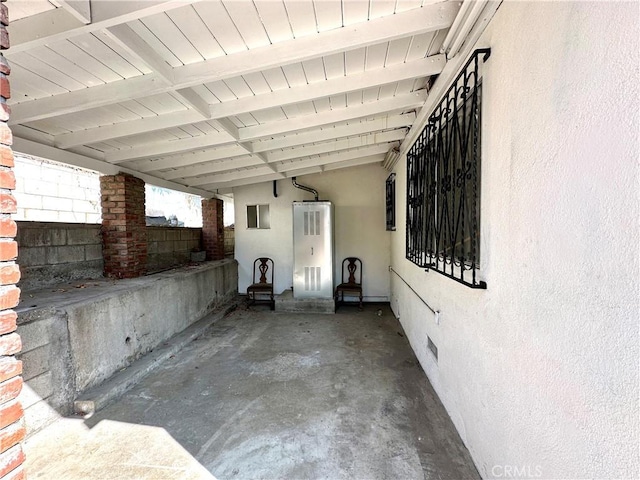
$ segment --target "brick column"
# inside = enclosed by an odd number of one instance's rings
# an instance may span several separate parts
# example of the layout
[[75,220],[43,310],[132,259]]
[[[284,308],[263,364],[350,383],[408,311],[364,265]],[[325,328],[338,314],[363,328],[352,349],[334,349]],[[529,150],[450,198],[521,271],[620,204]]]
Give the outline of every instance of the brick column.
[[[10,97],[10,86],[9,81],[10,67],[4,56],[0,54],[0,479],[17,480],[25,478],[23,463],[25,458],[21,443],[26,433],[23,410],[18,398],[23,383],[22,374],[22,362],[14,357],[21,349],[21,340],[17,331],[17,315],[13,309],[19,303],[20,291],[16,285],[20,278],[20,271],[16,262],[17,254],[17,244],[15,240],[17,226],[11,216],[16,213],[16,201],[11,192],[15,189],[15,177],[12,170],[14,163],[12,148],[12,133],[7,123],[9,118],[10,110],[6,102]],[[7,6],[0,2],[0,50],[9,49],[9,40],[6,28],[8,21]]]
[[219,260],[224,258],[224,236],[223,213],[223,201],[219,199],[202,199],[203,235],[203,246],[206,252],[208,260]]
[[113,176],[104,176],[100,177],[102,214],[102,224],[104,271],[105,276],[113,278],[132,278],[141,276],[146,273],[147,261],[147,235],[145,213],[145,185],[144,181],[128,174],[121,173]]

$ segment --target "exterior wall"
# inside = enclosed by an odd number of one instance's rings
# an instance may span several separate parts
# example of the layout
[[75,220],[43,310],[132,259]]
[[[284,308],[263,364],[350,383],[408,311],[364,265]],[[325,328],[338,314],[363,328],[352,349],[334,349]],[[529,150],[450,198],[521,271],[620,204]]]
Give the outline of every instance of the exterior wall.
[[102,277],[103,270],[102,249],[102,240],[99,225],[31,222],[18,222],[18,234],[19,256],[22,274],[20,286],[23,290],[30,290],[82,279],[93,279]]
[[16,154],[16,198],[19,204],[16,220],[48,222],[63,222],[97,224],[101,223],[100,193],[99,174],[96,172],[22,154]]
[[[370,165],[298,177],[297,182],[318,190],[320,199],[333,202],[335,215],[335,252],[334,281],[339,280],[342,260],[348,256],[358,256],[363,262],[363,286],[365,301],[389,301],[389,277],[388,273],[390,245],[390,235],[385,229],[385,180],[388,173],[378,165]],[[253,263],[256,258],[262,256],[272,257],[275,264],[275,292],[280,293],[292,287],[293,257],[292,202],[313,199],[312,195],[292,186],[291,179],[277,182],[278,198],[274,198],[272,182],[243,187],[234,188],[235,220],[235,254],[239,264],[239,292],[244,293],[251,282]],[[247,204],[269,204],[270,214],[270,229],[247,229],[246,208]]]
[[200,250],[202,231],[200,228],[153,227],[152,227],[147,227],[148,246],[147,267],[148,271],[152,272],[190,263],[191,252],[195,250]]
[[[9,78],[11,68],[4,56],[0,53],[0,478],[18,480],[25,478],[25,473],[22,465],[25,459],[21,443],[25,436],[24,414],[22,405],[18,397],[23,387],[22,364],[15,356],[21,350],[22,344],[21,338],[17,330],[17,314],[13,309],[18,305],[20,298],[20,291],[15,284],[20,280],[20,270],[16,262],[18,248],[15,239],[17,227],[13,217],[17,211],[17,203],[13,193],[16,187],[15,175],[13,169],[15,165],[12,148],[13,136],[8,124],[10,110],[6,101],[12,96]],[[6,4],[0,2],[0,51],[9,49],[9,38],[7,28],[9,16]]]
[[118,281],[98,280],[81,290],[72,289],[65,293],[42,291],[34,294],[29,303],[19,309],[18,331],[23,339],[24,347],[20,357],[24,364],[25,387],[19,398],[25,407],[27,432],[32,434],[61,416],[71,414],[73,402],[81,393],[99,384],[160,344],[202,318],[214,309],[233,298],[237,291],[237,263],[230,259],[134,279],[126,279]]
[[234,226],[227,226],[224,230],[224,250],[225,258],[233,258],[235,250],[235,233]]
[[[638,110],[638,10],[634,2],[504,2],[477,46],[493,48],[491,57],[484,66],[481,224],[481,278],[489,284],[486,291],[472,290],[434,272],[427,273],[405,260],[405,158],[397,164],[397,231],[392,234],[392,266],[440,314],[439,322],[403,283],[393,275],[391,302],[425,371],[448,411],[484,478],[638,478],[639,398],[639,307]],[[427,334],[438,345],[438,364],[427,349]]]

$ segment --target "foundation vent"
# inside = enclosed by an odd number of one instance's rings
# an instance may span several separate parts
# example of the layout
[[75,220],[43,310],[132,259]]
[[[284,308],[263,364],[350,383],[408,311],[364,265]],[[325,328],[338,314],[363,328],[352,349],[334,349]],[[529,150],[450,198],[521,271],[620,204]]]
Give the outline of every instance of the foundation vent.
[[432,354],[436,361],[437,363],[438,359],[438,348],[429,336],[427,336],[428,344],[428,346],[427,344],[429,350]]

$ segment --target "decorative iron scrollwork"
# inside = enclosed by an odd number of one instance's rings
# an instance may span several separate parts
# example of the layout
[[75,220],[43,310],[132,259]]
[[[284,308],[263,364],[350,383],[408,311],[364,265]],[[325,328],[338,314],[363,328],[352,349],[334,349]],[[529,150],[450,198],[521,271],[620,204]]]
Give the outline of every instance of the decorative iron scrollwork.
[[480,79],[480,64],[489,58],[490,49],[479,49],[474,52],[432,113],[425,127],[407,154],[407,222],[406,258],[419,266],[435,271],[473,288],[486,288],[486,283],[477,279],[480,255],[480,217],[481,107],[482,87]]

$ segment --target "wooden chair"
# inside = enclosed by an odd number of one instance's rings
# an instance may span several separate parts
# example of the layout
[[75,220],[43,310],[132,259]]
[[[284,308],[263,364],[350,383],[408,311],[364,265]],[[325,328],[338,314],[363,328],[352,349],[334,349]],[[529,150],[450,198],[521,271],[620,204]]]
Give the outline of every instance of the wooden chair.
[[[266,257],[260,257],[255,260],[253,266],[253,284],[247,288],[248,304],[252,305],[258,302],[269,302],[272,311],[275,309],[275,303],[273,289],[274,266],[273,259]],[[261,274],[257,280],[257,273]],[[257,297],[264,297],[269,297],[260,299]]]
[[[359,307],[362,311],[363,306],[362,281],[362,263],[360,259],[356,257],[346,257],[342,263],[342,283],[336,287],[334,296],[335,300],[336,312],[338,307],[339,303],[345,303],[344,298],[345,294],[349,296],[359,296]],[[348,279],[346,277],[348,273]]]

